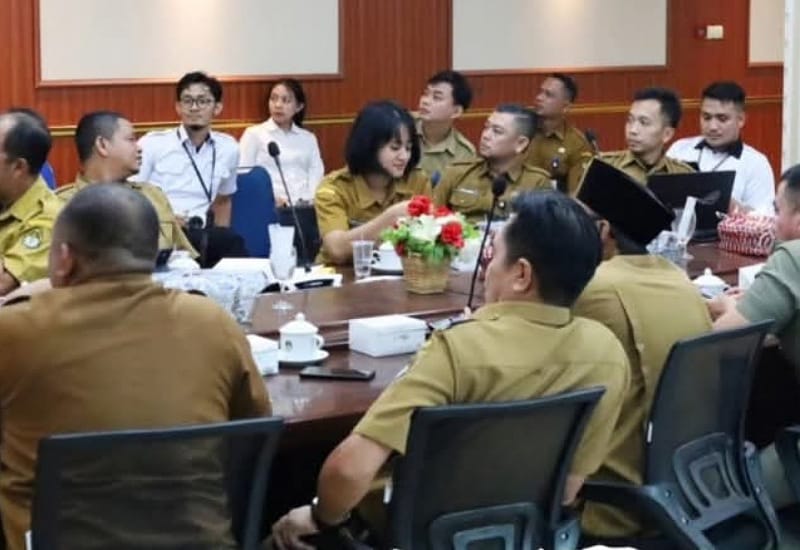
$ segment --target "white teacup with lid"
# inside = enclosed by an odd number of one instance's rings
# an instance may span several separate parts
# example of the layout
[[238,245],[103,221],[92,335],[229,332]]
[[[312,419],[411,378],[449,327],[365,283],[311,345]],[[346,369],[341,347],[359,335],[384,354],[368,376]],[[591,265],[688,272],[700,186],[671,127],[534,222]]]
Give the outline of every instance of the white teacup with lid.
[[280,337],[280,359],[286,361],[297,362],[319,360],[322,353],[321,349],[324,344],[324,338],[318,334],[318,328],[310,322],[306,321],[303,313],[297,313],[295,319],[285,324],[279,329]]
[[712,298],[724,292],[728,288],[728,284],[721,278],[712,274],[711,268],[705,268],[703,274],[694,279],[693,282],[699,289],[704,296],[708,298]]

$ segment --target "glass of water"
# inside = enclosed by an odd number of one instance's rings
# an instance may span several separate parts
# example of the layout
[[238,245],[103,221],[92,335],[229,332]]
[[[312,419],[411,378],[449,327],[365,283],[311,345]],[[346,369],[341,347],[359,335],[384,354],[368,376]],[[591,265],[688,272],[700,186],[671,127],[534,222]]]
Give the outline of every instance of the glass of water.
[[370,276],[373,256],[373,241],[367,240],[357,240],[352,242],[354,275],[356,279],[362,279]]
[[[272,272],[274,277],[278,281],[281,294],[285,291],[286,283],[291,279],[296,266],[297,260],[296,250],[293,246],[286,249],[272,249],[270,256],[270,263]],[[284,299],[280,299],[272,305],[273,310],[287,311],[293,309],[293,305]]]

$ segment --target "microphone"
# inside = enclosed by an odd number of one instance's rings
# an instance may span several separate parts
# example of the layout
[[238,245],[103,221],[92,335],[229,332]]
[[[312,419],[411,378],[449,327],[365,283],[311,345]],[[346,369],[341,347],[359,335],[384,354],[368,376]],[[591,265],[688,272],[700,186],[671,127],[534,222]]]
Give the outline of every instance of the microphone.
[[280,148],[276,142],[272,141],[267,145],[268,153],[276,163],[284,190],[286,194],[287,201],[293,217],[294,225],[300,241],[301,250],[303,257],[303,266],[306,273],[311,271],[310,261],[302,228],[297,215],[296,209],[290,195],[279,158],[280,154]]
[[592,149],[593,154],[598,154],[600,151],[599,146],[597,140],[597,135],[593,129],[586,129],[584,134]]
[[484,250],[494,216],[495,210],[500,197],[505,193],[508,185],[508,175],[504,173],[494,178],[491,191],[493,196],[491,208],[488,213],[487,218],[487,226],[480,245],[476,262],[473,272],[471,280],[467,306],[471,311],[474,297],[475,284],[480,266],[480,261],[483,256]]

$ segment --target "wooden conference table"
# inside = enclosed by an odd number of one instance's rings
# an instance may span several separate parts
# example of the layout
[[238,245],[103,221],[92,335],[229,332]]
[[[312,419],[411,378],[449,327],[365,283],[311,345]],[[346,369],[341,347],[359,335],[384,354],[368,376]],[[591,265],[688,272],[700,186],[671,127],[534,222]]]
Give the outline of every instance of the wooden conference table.
[[[470,274],[463,273],[452,276],[447,290],[443,294],[417,295],[406,292],[402,279],[353,284],[351,271],[345,269],[343,287],[317,289],[282,295],[296,307],[285,314],[275,311],[271,305],[280,298],[276,295],[259,296],[254,307],[252,332],[277,339],[279,327],[292,319],[297,312],[303,312],[308,320],[319,327],[330,355],[324,362],[324,366],[376,370],[376,377],[369,382],[314,380],[300,380],[296,370],[281,369],[280,373],[265,379],[272,402],[274,414],[285,418],[286,425],[273,471],[268,508],[268,520],[272,521],[291,506],[309,502],[315,491],[314,482],[321,463],[333,447],[345,437],[370,405],[397,374],[412,359],[411,355],[375,358],[349,351],[347,344],[348,319],[387,314],[406,314],[428,321],[446,318],[460,313],[466,305],[469,290]],[[707,267],[730,283],[735,285],[739,267],[761,262],[763,258],[746,257],[719,250],[715,244],[691,245],[689,251],[694,257],[687,266],[689,277],[696,277]],[[482,298],[483,288],[479,281],[476,288],[476,297]]]

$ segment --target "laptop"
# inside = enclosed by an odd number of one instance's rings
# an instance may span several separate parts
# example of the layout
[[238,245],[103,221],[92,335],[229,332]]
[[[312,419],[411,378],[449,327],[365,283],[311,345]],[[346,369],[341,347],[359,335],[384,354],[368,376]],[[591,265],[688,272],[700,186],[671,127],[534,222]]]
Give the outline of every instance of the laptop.
[[668,207],[674,209],[684,207],[687,197],[691,196],[697,198],[696,211],[697,220],[693,240],[698,241],[711,241],[718,240],[717,225],[720,220],[718,213],[727,214],[729,208],[735,175],[735,171],[716,171],[712,172],[700,172],[681,174],[654,174],[649,177],[647,183],[648,188]]

